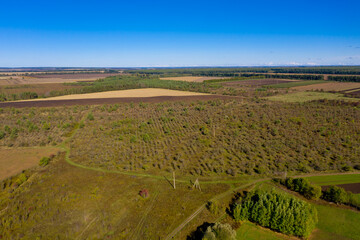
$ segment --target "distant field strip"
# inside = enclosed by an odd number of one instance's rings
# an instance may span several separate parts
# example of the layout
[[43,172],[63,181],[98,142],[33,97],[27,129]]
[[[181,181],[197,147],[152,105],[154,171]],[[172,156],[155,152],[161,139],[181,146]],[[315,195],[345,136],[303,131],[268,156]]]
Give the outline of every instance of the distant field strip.
[[315,90],[334,91],[341,91],[353,89],[358,88],[360,88],[360,83],[350,82],[327,82],[323,83],[310,85],[293,87],[293,89],[304,91],[309,90]]
[[137,89],[125,90],[111,91],[94,93],[69,95],[47,98],[40,99],[24,100],[27,101],[38,101],[61,100],[67,100],[88,99],[95,99],[114,98],[118,98],[139,97],[137,98],[146,97],[169,96],[196,96],[209,95],[209,94],[193,92],[173,90],[153,88],[145,88],[143,89]]
[[159,78],[162,80],[170,80],[179,81],[196,82],[202,82],[206,80],[221,79],[229,79],[232,77],[200,77],[188,76],[186,77],[173,77]]
[[291,88],[301,86],[306,86],[316,84],[325,83],[328,81],[322,80],[308,80],[304,81],[298,81],[288,82],[276,84],[269,85],[266,87],[281,88]]
[[342,94],[333,93],[319,92],[295,92],[297,93],[292,93],[281,95],[272,96],[267,98],[268,99],[273,101],[292,102],[304,102],[323,99],[334,100],[357,101],[356,102],[360,99],[343,97]]
[[353,174],[335,175],[317,176],[309,177],[305,177],[311,182],[317,184],[321,186],[332,185],[343,184],[356,183],[360,183],[360,173],[358,174]]

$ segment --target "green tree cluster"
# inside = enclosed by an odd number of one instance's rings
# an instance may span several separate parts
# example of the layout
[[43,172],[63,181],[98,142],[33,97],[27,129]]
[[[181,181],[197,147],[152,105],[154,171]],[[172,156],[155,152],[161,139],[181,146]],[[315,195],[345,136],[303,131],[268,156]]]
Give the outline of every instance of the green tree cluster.
[[203,237],[203,240],[235,240],[236,238],[236,231],[232,229],[232,227],[228,224],[215,223],[213,226],[209,226],[206,231]]
[[287,187],[287,188],[291,190],[299,193],[303,195],[305,198],[310,199],[319,199],[321,196],[321,187],[316,185],[312,185],[307,179],[301,178],[295,178],[297,179],[289,178],[284,179],[286,180],[281,180],[280,183]]
[[257,223],[260,225],[282,233],[289,234],[301,237],[308,237],[314,228],[317,222],[317,211],[313,206],[301,200],[288,196],[273,192],[268,192],[257,190],[258,191],[249,192],[236,203],[232,207],[232,214],[235,220],[238,221],[249,220]]

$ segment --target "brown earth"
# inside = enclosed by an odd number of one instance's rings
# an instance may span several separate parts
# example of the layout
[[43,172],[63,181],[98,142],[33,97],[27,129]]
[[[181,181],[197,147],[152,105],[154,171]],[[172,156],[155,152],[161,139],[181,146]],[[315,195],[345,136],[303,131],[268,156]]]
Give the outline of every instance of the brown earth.
[[[344,184],[336,185],[336,186],[344,188],[347,191],[349,191],[356,194],[360,193],[360,183],[353,183],[349,184]],[[329,188],[331,186],[327,185],[329,186],[322,186],[322,190],[325,190]]]
[[91,99],[62,100],[37,101],[26,101],[10,102],[6,102],[0,103],[0,108],[7,107],[21,108],[28,107],[55,107],[59,106],[86,105],[100,105],[105,104],[128,103],[138,103],[142,102],[147,103],[156,103],[170,101],[204,101],[220,99],[223,100],[240,99],[242,98],[236,97],[217,95],[199,95],[197,96],[168,96],[146,97],[135,97],[113,98]]
[[246,80],[234,81],[222,83],[222,85],[227,86],[259,86],[277,84],[282,83],[295,82],[299,80],[293,80],[275,79],[261,79],[259,80],[255,79],[253,80]]
[[206,80],[221,79],[229,79],[232,77],[202,77],[190,76],[187,76],[183,77],[173,77],[159,78],[162,80],[170,80],[179,81],[196,82],[202,82]]
[[292,89],[301,90],[299,91],[315,90],[334,91],[342,91],[351,89],[360,88],[360,83],[352,82],[328,82],[330,83],[325,83],[315,84],[304,86],[292,87]]
[[60,149],[53,147],[44,147],[42,148],[4,148],[0,149],[0,180],[2,180],[19,173],[24,170],[38,165],[41,158],[50,156],[52,154],[56,154]]

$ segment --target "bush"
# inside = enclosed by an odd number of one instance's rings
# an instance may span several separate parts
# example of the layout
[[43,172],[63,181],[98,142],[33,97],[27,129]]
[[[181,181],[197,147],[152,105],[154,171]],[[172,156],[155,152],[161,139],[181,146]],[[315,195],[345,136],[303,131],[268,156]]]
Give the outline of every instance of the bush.
[[209,201],[207,205],[207,209],[213,214],[217,215],[220,211],[218,202],[216,201]]
[[94,119],[94,117],[92,113],[91,112],[87,115],[87,119],[91,121],[95,120]]
[[323,191],[323,195],[322,197],[324,200],[336,203],[348,203],[348,195],[346,191],[343,188],[335,186],[330,186],[327,190]]
[[319,199],[321,195],[321,187],[316,185],[312,185],[307,179],[301,178],[291,179],[293,178],[286,178],[285,180],[281,180],[280,183],[287,187],[289,189],[293,191],[295,191],[303,195],[305,198],[310,199]]
[[45,166],[49,164],[50,160],[50,158],[48,157],[45,157],[41,158],[41,159],[39,163],[40,166]]
[[254,192],[248,192],[244,197],[239,199],[239,202],[234,204],[232,207],[232,213],[233,217],[236,221],[249,220],[257,223],[262,226],[287,234],[289,234],[301,237],[308,237],[314,228],[317,222],[317,211],[313,206],[301,200],[273,192],[256,191]]
[[1,130],[0,131],[0,140],[4,138],[5,136],[5,132]]
[[206,231],[203,237],[203,240],[235,240],[236,238],[236,231],[232,229],[232,227],[228,224],[215,223],[213,226],[209,226]]

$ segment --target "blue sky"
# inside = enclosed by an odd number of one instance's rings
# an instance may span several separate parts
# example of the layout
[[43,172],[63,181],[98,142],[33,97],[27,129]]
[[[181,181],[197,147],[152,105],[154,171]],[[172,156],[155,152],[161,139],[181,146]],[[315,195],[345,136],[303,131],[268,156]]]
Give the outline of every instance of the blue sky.
[[19,1],[1,1],[0,7],[0,67],[36,67],[40,66],[91,67],[208,66],[252,66],[275,65],[360,65],[360,16],[357,12],[360,8],[360,1],[305,0],[301,1],[265,1],[261,0],[245,1],[170,1],[107,1],[70,1],[66,0],[60,1],[21,0]]

